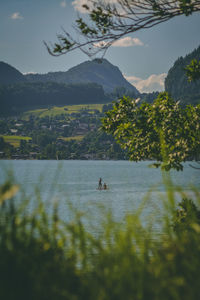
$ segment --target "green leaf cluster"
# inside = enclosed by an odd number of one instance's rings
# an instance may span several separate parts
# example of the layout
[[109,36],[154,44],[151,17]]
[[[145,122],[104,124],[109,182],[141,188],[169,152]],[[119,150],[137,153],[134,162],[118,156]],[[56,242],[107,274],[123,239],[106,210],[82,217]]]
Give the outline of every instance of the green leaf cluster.
[[64,52],[65,54],[65,51],[69,51],[74,45],[74,43],[70,42],[67,38],[61,35],[59,35],[58,38],[60,43],[55,43],[54,46],[53,53],[56,54],[62,54]]
[[158,98],[151,104],[147,103],[142,103],[139,107],[138,102],[128,97],[124,97],[115,103],[113,109],[106,113],[106,117],[102,121],[102,128],[108,133],[112,134],[123,149],[127,149],[129,154],[130,160],[137,161],[148,159],[158,161],[158,166],[167,171],[173,168],[177,170],[182,170],[182,162],[192,158],[198,159],[198,156],[200,152],[200,133],[199,129],[200,123],[200,104],[195,107],[190,105],[185,108],[181,108],[179,104],[172,99],[166,92],[159,94]]
[[87,36],[88,35],[90,36],[97,35],[97,31],[94,29],[89,27],[86,23],[87,22],[84,22],[82,18],[80,18],[76,20],[76,24],[77,22],[78,27],[82,34]]
[[197,80],[200,78],[200,61],[198,61],[195,59],[193,59],[190,64],[185,67],[187,68],[185,68],[188,79],[189,82]]
[[[90,19],[93,23],[94,28],[89,25],[81,18],[77,19],[76,22],[79,29],[81,33],[82,34],[88,37],[97,37],[99,33],[104,34],[105,34],[109,31],[109,27],[112,26],[111,17],[109,11],[104,11],[101,6],[97,6],[97,7],[91,10],[89,14],[90,18]],[[89,7],[87,5],[83,5],[83,9],[84,8],[89,11]]]
[[194,10],[194,4],[193,2],[195,1],[189,0],[179,0],[180,4],[179,3],[181,11],[185,16],[188,16],[192,14]]
[[106,34],[109,30],[109,27],[113,26],[111,19],[111,15],[108,9],[108,11],[103,10],[101,6],[98,6],[95,10],[94,8],[90,14],[90,17],[93,22],[94,22],[98,29],[102,34]]

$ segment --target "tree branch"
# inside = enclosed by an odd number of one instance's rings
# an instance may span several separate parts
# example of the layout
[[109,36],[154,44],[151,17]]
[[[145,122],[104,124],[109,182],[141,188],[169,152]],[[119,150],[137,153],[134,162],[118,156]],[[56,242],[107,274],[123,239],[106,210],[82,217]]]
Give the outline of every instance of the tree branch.
[[126,35],[144,29],[150,28],[159,24],[167,21],[177,16],[183,15],[187,16],[195,12],[200,11],[200,1],[188,0],[181,0],[177,1],[173,0],[166,1],[162,0],[109,0],[105,1],[101,0],[89,0],[83,6],[88,13],[89,21],[84,21],[79,15],[73,28],[78,32],[79,39],[77,40],[71,35],[63,29],[63,33],[57,36],[58,42],[53,44],[44,43],[49,53],[54,56],[59,56],[78,49],[82,51],[90,57],[102,52],[104,56],[106,50],[116,41]]

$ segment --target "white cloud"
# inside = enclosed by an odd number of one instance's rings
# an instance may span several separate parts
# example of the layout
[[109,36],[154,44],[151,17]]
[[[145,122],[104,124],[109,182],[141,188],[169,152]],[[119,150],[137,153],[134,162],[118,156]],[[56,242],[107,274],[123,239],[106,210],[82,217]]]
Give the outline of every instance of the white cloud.
[[65,8],[67,5],[65,0],[63,0],[60,4],[61,7]]
[[118,40],[111,45],[114,47],[123,47],[138,46],[142,46],[144,45],[142,41],[137,38],[125,37],[123,38]]
[[93,43],[94,48],[95,47],[99,47],[100,48],[105,46],[108,45],[108,42],[102,41],[100,42]]
[[[123,38],[118,40],[112,44],[110,45],[113,47],[123,47],[140,46],[144,46],[143,42],[137,38],[125,37]],[[99,42],[92,44],[96,47],[101,47],[105,46],[110,43],[108,42],[103,41]]]
[[72,6],[73,5],[75,10],[79,11],[81,13],[87,13],[87,10],[86,9],[82,7],[85,3],[86,4],[88,5],[87,1],[88,2],[89,1],[83,0],[75,0],[72,2]]
[[24,75],[28,75],[37,74],[37,72],[31,71],[30,72],[26,72],[22,74]]
[[19,19],[23,19],[23,15],[22,17],[21,14],[18,12],[14,12],[11,16],[10,18],[14,20]]
[[[72,2],[72,6],[73,5],[75,10],[79,11],[81,13],[86,13],[88,12],[85,8],[81,7],[85,4],[86,4],[90,7],[94,6],[92,5],[92,1],[82,0],[75,0]],[[104,0],[105,4],[106,2],[109,3],[117,3],[117,1],[115,0]]]
[[141,93],[145,92],[162,91],[164,90],[164,83],[165,77],[168,75],[165,73],[157,74],[159,75],[154,74],[150,75],[147,79],[143,79],[135,76],[128,76],[124,75],[125,78],[138,89]]

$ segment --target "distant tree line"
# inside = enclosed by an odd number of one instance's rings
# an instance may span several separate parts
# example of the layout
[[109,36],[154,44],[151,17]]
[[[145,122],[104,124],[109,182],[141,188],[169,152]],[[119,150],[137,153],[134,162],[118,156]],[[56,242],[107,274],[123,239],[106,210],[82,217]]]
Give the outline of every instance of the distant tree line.
[[110,101],[109,97],[104,94],[103,88],[99,85],[95,83],[79,84],[73,84],[67,85],[59,83],[51,82],[44,83],[38,82],[32,83],[22,83],[11,85],[0,85],[0,114],[8,114],[23,110],[29,107],[36,107],[44,105],[65,105],[80,104],[101,103],[105,103]]

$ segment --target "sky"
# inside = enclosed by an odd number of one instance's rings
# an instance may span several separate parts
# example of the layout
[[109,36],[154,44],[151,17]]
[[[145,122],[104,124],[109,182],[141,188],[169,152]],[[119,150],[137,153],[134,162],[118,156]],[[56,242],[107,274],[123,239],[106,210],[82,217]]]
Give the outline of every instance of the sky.
[[[3,61],[13,66],[23,73],[35,72],[38,73],[45,73],[53,71],[66,71],[72,67],[90,59],[79,50],[77,50],[64,56],[56,57],[51,56],[44,45],[43,41],[50,42],[56,42],[56,35],[62,32],[62,26],[67,31],[71,32],[73,23],[81,9],[81,5],[88,2],[85,0],[0,0],[0,61]],[[113,65],[118,66],[125,77],[130,82],[141,92],[150,92],[164,89],[164,80],[167,73],[178,57],[184,56],[192,51],[200,45],[200,13],[196,13],[189,17],[181,16],[147,30],[143,30],[127,36],[115,43],[107,52],[105,58],[109,60]]]

